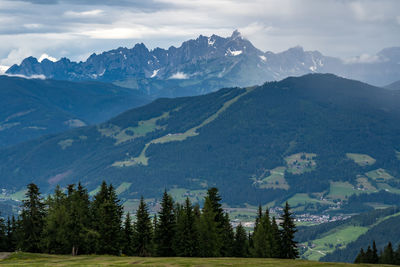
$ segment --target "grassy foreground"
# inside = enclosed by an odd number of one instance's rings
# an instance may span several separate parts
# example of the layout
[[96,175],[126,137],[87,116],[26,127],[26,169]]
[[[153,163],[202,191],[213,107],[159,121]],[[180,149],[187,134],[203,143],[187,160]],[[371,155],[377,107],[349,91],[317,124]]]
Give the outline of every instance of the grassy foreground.
[[7,258],[0,261],[0,265],[7,266],[123,266],[127,265],[144,266],[205,266],[272,266],[276,266],[289,267],[296,266],[300,267],[327,266],[378,266],[365,264],[356,265],[343,263],[323,263],[310,261],[298,260],[265,259],[253,258],[152,258],[130,257],[105,256],[95,255],[87,255],[74,257],[66,255],[59,255],[37,254],[17,252],[18,253],[13,253]]

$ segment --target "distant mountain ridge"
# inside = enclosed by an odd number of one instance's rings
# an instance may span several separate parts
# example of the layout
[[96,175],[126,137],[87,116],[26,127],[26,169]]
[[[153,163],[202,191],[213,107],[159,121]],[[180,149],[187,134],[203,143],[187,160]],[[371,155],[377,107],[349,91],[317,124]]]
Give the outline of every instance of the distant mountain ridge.
[[234,31],[230,37],[225,38],[215,35],[209,37],[200,35],[197,39],[184,42],[177,48],[173,46],[166,50],[159,48],[150,51],[143,43],[137,44],[131,49],[122,47],[99,54],[93,54],[84,62],[73,62],[64,57],[55,63],[45,58],[41,63],[34,57],[25,58],[20,65],[14,65],[7,70],[6,74],[35,75],[43,75],[50,79],[77,81],[92,80],[111,82],[127,87],[139,89],[154,96],[178,96],[203,94],[224,87],[257,85],[267,81],[280,80],[289,76],[298,76],[310,73],[333,73],[341,76],[359,80],[376,85],[385,85],[397,80],[400,75],[400,47],[384,49],[371,60],[364,63],[362,57],[345,62],[340,59],[326,56],[317,51],[304,51],[302,47],[297,46],[280,53],[264,52],[253,46],[251,42],[242,37],[238,31]]

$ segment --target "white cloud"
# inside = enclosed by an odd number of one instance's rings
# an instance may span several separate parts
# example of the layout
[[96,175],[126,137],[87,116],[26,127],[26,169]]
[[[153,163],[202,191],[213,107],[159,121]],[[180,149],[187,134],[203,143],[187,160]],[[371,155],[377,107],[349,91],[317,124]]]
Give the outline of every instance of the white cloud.
[[0,65],[0,75],[2,75],[8,70],[9,66]]
[[47,59],[53,62],[56,62],[57,60],[56,58],[52,57],[45,53],[43,54],[39,57],[38,61],[41,62],[45,59]]
[[100,15],[104,13],[104,11],[99,9],[95,9],[95,10],[84,11],[80,12],[72,11],[66,11],[64,14],[65,16],[70,17],[95,17]]
[[188,75],[182,72],[178,72],[174,74],[168,79],[187,79],[189,78]]
[[45,53],[46,54],[42,54],[39,58],[38,61],[41,62],[45,59],[47,59],[53,62],[55,62],[58,60],[54,57],[52,57]]
[[347,64],[360,63],[376,63],[381,61],[381,58],[380,58],[376,55],[363,54],[360,56],[354,57],[347,59],[346,59],[343,61]]
[[4,74],[7,76],[12,77],[16,77],[28,79],[39,79],[43,80],[46,79],[46,76],[41,74],[42,75],[33,75],[29,76],[18,74]]

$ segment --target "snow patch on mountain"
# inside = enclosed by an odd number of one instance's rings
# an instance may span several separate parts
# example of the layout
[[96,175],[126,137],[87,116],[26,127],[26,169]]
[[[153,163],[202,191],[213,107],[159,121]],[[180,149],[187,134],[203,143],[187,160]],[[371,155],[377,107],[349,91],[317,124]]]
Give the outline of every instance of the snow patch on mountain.
[[242,54],[243,51],[241,50],[231,50],[229,47],[225,54],[226,56],[228,55],[237,56],[241,54]]
[[213,41],[213,38],[212,40],[210,36],[208,39],[208,44],[209,46],[213,46],[215,42],[215,38]]
[[266,62],[267,60],[266,56],[262,55],[260,56],[259,56],[262,61]]
[[153,70],[153,72],[151,76],[149,77],[152,78],[156,77],[160,69],[155,69],[157,70]]
[[189,77],[188,75],[182,72],[178,72],[180,71],[177,72],[171,76],[170,77],[169,79],[188,79]]

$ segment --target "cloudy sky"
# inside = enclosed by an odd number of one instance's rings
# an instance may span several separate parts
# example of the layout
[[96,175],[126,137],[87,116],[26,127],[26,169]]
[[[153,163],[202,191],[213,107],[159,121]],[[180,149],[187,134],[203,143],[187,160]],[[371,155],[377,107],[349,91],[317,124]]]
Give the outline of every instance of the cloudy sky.
[[24,58],[31,55],[40,58],[48,57],[56,59],[67,57],[73,60],[84,60],[93,52],[100,52],[119,47],[133,47],[136,42],[143,42],[149,48],[161,47],[166,49],[171,45],[179,46],[182,41],[196,37],[201,34],[206,35],[216,34],[228,37],[236,28],[259,49],[266,51],[279,52],[300,44],[307,50],[318,50],[327,55],[349,58],[358,55],[373,55],[384,47],[400,46],[400,1],[396,0],[232,0],[0,0],[0,69],[19,62]]

